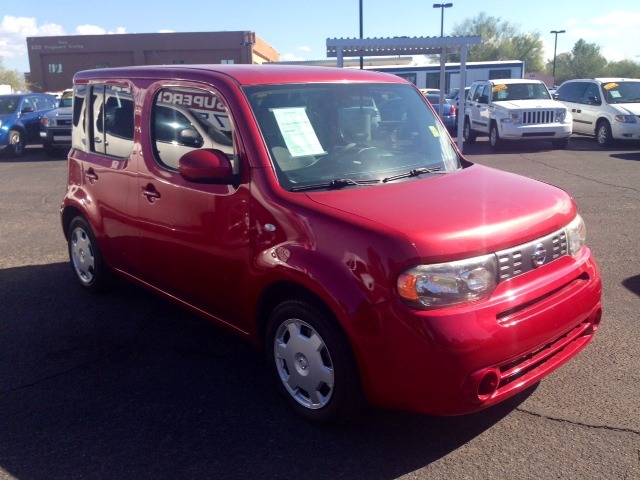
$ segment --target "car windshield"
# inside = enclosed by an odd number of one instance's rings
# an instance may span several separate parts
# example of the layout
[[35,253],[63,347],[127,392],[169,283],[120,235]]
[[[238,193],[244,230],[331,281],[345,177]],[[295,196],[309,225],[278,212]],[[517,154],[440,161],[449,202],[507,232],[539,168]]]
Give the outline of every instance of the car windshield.
[[400,84],[306,84],[246,87],[245,89],[282,187],[292,191],[316,188],[339,188],[380,183],[388,181],[449,172],[460,168],[459,156],[449,137],[426,103],[423,96],[410,85]]
[[2,115],[14,113],[19,103],[19,97],[15,96],[4,96],[0,98],[0,114]]
[[493,101],[509,101],[535,99],[551,99],[550,95],[546,87],[540,83],[516,83],[512,84],[497,84],[493,86]]
[[605,100],[609,103],[640,103],[640,81],[626,81],[622,82],[611,82],[603,84],[603,89]]

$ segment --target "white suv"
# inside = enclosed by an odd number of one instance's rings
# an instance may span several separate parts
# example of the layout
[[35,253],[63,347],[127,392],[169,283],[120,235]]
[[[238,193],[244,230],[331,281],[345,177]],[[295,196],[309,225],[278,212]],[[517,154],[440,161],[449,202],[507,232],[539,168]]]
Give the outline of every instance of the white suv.
[[564,105],[552,99],[546,86],[541,81],[524,79],[496,79],[474,82],[471,86],[465,102],[464,141],[471,143],[480,135],[488,135],[491,147],[496,148],[505,140],[550,140],[554,148],[563,149],[567,147],[572,130],[572,117]]
[[610,146],[614,140],[625,140],[640,139],[640,79],[616,78],[597,78],[593,79],[578,79],[565,81],[553,96],[570,109],[573,117],[573,132],[577,134],[594,135],[599,145],[603,147]]

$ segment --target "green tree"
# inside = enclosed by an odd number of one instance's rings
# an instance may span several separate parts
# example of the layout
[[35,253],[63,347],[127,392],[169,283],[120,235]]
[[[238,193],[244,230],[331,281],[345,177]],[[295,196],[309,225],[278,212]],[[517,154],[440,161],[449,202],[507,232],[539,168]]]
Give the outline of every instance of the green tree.
[[606,76],[611,77],[636,78],[640,78],[640,63],[630,60],[626,59],[626,60],[610,62],[607,64],[606,71]]
[[[555,83],[558,85],[568,79],[601,77],[607,75],[607,60],[600,52],[600,47],[593,43],[587,43],[584,39],[579,39],[569,53],[563,53],[556,56],[556,74]],[[547,72],[552,73],[553,61],[552,60],[547,63]]]
[[[468,49],[467,61],[488,61],[511,60],[522,60],[529,71],[540,71],[544,66],[543,57],[543,43],[539,32],[520,33],[517,27],[497,17],[488,16],[484,11],[472,18],[466,19],[459,24],[455,24],[451,32],[451,36],[480,36],[483,42],[478,45],[470,45]],[[450,55],[450,61],[460,61],[460,55]]]
[[16,70],[7,70],[3,64],[3,60],[0,56],[0,84],[7,84],[11,85],[14,91],[26,91],[27,87],[24,75]]

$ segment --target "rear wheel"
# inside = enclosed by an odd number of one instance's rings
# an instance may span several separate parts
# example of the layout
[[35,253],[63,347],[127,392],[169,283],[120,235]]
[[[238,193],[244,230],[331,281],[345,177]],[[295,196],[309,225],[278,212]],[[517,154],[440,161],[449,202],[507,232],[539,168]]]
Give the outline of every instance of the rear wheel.
[[95,292],[104,291],[112,284],[112,275],[105,263],[92,230],[85,218],[81,216],[76,216],[71,223],[68,232],[68,250],[72,268],[75,276],[82,286],[88,290]]
[[612,134],[611,129],[609,122],[605,120],[601,120],[597,125],[596,130],[596,138],[598,145],[602,147],[606,147],[610,146],[613,142]]
[[289,300],[280,304],[271,314],[267,328],[266,339],[267,357],[279,389],[291,408],[302,417],[313,422],[332,422],[345,419],[353,415],[362,403],[359,376],[347,339],[328,314],[314,304],[303,300]]

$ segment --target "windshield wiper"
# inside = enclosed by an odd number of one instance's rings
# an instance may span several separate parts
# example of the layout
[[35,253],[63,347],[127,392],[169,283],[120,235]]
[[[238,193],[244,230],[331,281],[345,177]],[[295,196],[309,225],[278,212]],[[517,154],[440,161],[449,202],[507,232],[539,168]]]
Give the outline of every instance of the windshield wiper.
[[345,178],[339,178],[325,183],[311,184],[307,185],[293,186],[290,191],[299,191],[325,188],[330,189],[337,189],[349,186],[355,185],[355,186],[376,184],[381,181],[377,179],[365,180],[356,180]]
[[425,167],[414,169],[404,173],[397,175],[384,178],[381,182],[385,183],[399,179],[413,177],[428,173],[448,173],[445,171],[441,171],[443,167],[433,167],[429,168]]

